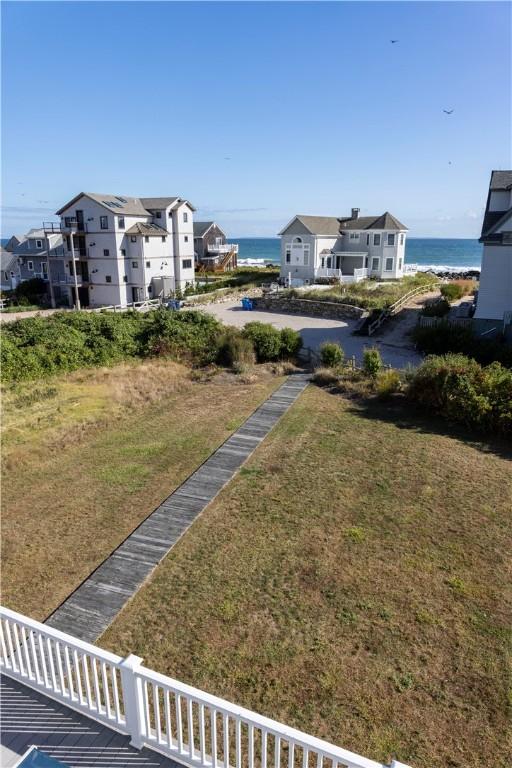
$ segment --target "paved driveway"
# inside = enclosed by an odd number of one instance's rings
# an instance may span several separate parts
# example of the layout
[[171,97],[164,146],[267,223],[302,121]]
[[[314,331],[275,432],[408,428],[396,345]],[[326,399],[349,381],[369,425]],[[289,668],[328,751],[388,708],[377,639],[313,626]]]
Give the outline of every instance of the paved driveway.
[[393,344],[386,344],[385,336],[373,338],[352,335],[357,320],[338,320],[258,310],[248,311],[242,310],[239,301],[205,305],[200,308],[227,325],[242,327],[250,321],[259,321],[272,324],[276,328],[290,327],[300,332],[305,346],[317,350],[324,341],[335,341],[341,345],[347,357],[355,356],[357,361],[361,361],[364,348],[368,346],[376,346],[380,349],[384,362],[401,369],[408,364],[418,365],[422,356],[415,352],[406,337],[401,340],[393,338]]

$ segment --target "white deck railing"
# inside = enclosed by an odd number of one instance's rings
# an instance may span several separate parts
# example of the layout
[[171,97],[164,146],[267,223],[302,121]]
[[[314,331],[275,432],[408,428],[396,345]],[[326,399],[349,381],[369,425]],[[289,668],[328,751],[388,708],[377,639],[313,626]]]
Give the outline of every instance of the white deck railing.
[[219,244],[212,244],[207,244],[207,252],[209,253],[226,254],[232,252],[238,253],[238,244],[231,243]]
[[[6,674],[130,737],[134,747],[148,746],[191,768],[352,768],[385,768],[382,764],[331,744],[143,667],[139,657],[131,655],[125,659],[0,606],[0,669]],[[393,768],[408,768],[394,760]]]
[[327,277],[336,279],[344,283],[358,282],[368,277],[368,269],[364,267],[360,268],[354,269],[353,273],[347,274],[343,273],[338,269],[332,268],[320,267],[315,270],[315,278],[319,277],[323,278]]

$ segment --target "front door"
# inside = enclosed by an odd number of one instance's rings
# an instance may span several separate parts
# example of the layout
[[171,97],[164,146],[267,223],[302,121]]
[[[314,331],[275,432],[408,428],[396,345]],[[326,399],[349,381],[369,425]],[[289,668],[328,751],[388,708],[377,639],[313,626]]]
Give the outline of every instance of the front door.
[[132,302],[137,302],[141,300],[140,297],[140,288],[136,287],[132,287]]

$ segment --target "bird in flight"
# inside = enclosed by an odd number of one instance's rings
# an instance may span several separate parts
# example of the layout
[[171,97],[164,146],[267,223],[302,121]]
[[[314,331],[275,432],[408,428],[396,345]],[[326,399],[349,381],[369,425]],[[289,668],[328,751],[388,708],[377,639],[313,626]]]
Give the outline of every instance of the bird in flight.
[[391,44],[395,44],[396,43],[400,41],[396,39],[391,39],[390,42]]
[[452,114],[454,110],[453,109],[449,110],[443,109],[443,111],[445,114],[450,115]]

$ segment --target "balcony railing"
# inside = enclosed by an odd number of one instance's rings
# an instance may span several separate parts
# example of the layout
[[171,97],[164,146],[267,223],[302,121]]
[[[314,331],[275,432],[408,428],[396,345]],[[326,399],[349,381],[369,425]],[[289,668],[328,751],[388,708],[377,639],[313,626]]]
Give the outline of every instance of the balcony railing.
[[230,243],[226,243],[224,244],[207,244],[207,252],[214,254],[226,254],[232,252],[238,253],[238,244]]
[[[0,667],[3,673],[130,737],[132,745],[139,749],[146,745],[190,768],[296,768],[313,765],[319,768],[384,768],[382,764],[339,747],[146,668],[139,657],[130,654],[126,659],[8,609],[0,606]],[[394,760],[391,768],[408,768]],[[23,727],[30,729],[29,715]]]
[[344,273],[339,269],[327,268],[317,268],[315,271],[315,278],[331,278],[339,280],[344,283],[358,282],[368,277],[368,268],[363,267],[361,268],[354,269],[353,273],[348,274]]
[[68,218],[59,222],[43,222],[43,228],[46,234],[58,234],[74,232],[83,233],[88,232],[88,226],[86,222],[80,223],[74,218]]

